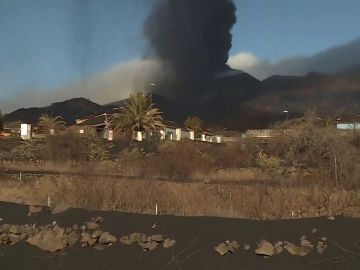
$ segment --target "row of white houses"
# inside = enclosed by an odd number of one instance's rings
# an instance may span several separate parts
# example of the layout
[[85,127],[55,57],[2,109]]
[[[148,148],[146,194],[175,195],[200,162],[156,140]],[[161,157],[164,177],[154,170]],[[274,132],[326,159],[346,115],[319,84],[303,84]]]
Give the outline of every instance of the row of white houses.
[[[195,137],[195,132],[191,130],[187,129],[178,128],[172,127],[165,127],[165,129],[160,131],[160,139],[163,140],[178,141],[185,140],[200,141],[214,143],[222,143],[222,137],[220,136],[205,133],[200,135],[202,136],[198,138]],[[142,141],[146,138],[146,134],[145,134],[141,132],[137,132],[136,136],[136,140],[141,142]]]
[[[214,134],[206,133],[199,134],[200,137],[196,137],[194,131],[186,128],[181,128],[177,127],[174,123],[168,122],[163,130],[160,131],[160,139],[163,140],[178,141],[185,140],[200,141],[212,143],[222,143],[222,137]],[[106,115],[101,115],[86,119],[78,120],[76,124],[77,130],[79,134],[83,135],[89,131],[85,127],[90,127],[95,130],[98,135],[99,136],[107,140],[112,141],[115,139],[114,132],[113,130],[109,128]],[[31,124],[21,124],[20,135],[23,140],[28,140],[33,139],[34,135]],[[147,135],[143,132],[137,132],[135,139],[140,142],[147,139]],[[50,130],[50,135],[55,135],[55,130]]]

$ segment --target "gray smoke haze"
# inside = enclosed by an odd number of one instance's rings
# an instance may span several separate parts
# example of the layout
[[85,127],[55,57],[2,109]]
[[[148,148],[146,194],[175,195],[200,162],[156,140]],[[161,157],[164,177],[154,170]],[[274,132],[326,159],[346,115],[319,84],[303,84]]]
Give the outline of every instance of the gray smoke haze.
[[55,102],[59,102],[65,100],[78,97],[82,97],[87,98],[99,104],[105,104],[127,98],[130,93],[134,91],[140,91],[147,88],[154,78],[161,78],[164,73],[162,64],[158,61],[154,59],[149,59],[143,60],[135,59],[130,61],[116,65],[109,69],[103,72],[53,90],[54,91],[44,91],[28,88],[15,95],[9,96],[2,96],[0,92],[0,109],[5,112],[9,113],[18,108],[39,107],[43,107]]
[[236,21],[236,8],[232,0],[163,0],[156,3],[150,15],[144,23],[144,33],[149,42],[151,49],[151,54],[159,58],[171,67],[176,81],[186,81],[188,85],[204,82],[211,78],[215,73],[223,71],[228,68],[226,64],[229,56],[229,51],[232,46],[232,37],[231,30]]
[[263,60],[256,58],[256,56],[249,53],[240,53],[230,57],[228,64],[233,68],[242,70],[252,75],[261,80],[265,79],[273,75],[292,75],[303,76],[310,72],[317,72],[329,74],[340,72],[353,66],[360,65],[360,38],[346,44],[328,49],[309,57],[293,57],[285,59],[273,64]]

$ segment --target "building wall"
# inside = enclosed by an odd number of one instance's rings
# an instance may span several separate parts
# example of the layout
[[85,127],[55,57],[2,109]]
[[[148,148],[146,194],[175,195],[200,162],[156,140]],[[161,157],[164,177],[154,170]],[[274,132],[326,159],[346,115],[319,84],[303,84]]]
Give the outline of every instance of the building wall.
[[360,123],[340,123],[338,124],[337,125],[337,129],[345,130],[354,129],[360,129]]

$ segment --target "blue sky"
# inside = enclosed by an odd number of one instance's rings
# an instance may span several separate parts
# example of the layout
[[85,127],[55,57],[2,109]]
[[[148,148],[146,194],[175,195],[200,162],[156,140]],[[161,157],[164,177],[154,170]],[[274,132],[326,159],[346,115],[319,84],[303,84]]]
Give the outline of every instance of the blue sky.
[[[151,8],[153,0],[0,0],[0,99],[18,93],[26,92],[31,89],[50,90],[106,70],[117,64],[141,57],[146,53],[147,44],[142,35],[142,24]],[[360,37],[360,0],[236,0],[238,21],[233,31],[233,47],[230,54],[242,52],[250,52],[258,58],[273,62],[296,55],[309,56],[327,48],[346,43]]]

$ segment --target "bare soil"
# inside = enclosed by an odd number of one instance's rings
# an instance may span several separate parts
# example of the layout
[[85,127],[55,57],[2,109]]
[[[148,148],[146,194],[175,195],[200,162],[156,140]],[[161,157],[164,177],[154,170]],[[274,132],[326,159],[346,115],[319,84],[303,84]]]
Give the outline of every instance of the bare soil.
[[[100,229],[108,231],[118,237],[135,232],[150,234],[160,233],[178,241],[172,249],[157,249],[148,253],[144,252],[137,246],[125,246],[118,243],[100,252],[89,248],[83,249],[78,245],[56,254],[43,252],[25,242],[21,242],[12,246],[0,246],[0,269],[15,270],[25,269],[29,270],[56,269],[76,270],[81,269],[128,269],[190,269],[277,269],[308,269],[325,270],[332,269],[343,270],[360,269],[360,251],[358,245],[360,238],[360,219],[337,217],[333,221],[325,217],[312,219],[265,221],[201,217],[184,217],[144,215],[105,211],[93,211],[78,209],[70,209],[63,213],[53,216],[48,210],[36,216],[28,216],[28,206],[1,202],[0,207],[0,213],[1,223],[21,224],[34,223],[38,225],[51,223],[55,221],[62,226],[80,225],[94,217],[102,216],[105,220]],[[285,252],[267,259],[255,255],[254,251],[257,242],[264,239],[273,243],[277,241],[288,241],[298,244],[302,235],[306,235],[308,239],[326,237],[328,242],[328,247],[322,255],[314,252],[304,257],[293,256]],[[222,257],[213,249],[216,245],[227,240],[237,240],[241,247],[236,253]],[[248,252],[243,249],[244,244],[252,246]],[[318,231],[314,234],[312,233],[314,229]],[[155,223],[159,226],[152,228]]]

